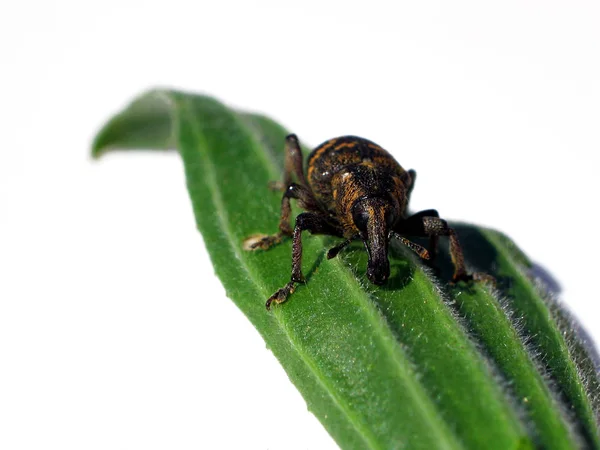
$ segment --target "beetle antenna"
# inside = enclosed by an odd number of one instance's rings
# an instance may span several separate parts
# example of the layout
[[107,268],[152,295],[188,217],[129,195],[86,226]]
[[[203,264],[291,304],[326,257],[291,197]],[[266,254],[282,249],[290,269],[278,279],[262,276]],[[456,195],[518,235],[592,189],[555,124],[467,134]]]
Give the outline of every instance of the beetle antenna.
[[336,257],[340,251],[350,244],[356,237],[357,236],[352,236],[354,237],[349,238],[333,247],[328,250],[327,254],[327,258],[328,260]]
[[423,259],[430,260],[430,255],[427,249],[422,246],[411,241],[402,236],[398,233],[392,230],[391,234],[398,240],[403,244],[413,251],[420,257]]

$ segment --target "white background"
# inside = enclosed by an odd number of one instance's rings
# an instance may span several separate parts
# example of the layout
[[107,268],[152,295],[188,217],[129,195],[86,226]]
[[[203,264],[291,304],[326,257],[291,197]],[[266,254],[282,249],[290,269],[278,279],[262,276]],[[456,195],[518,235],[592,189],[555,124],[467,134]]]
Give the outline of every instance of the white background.
[[154,449],[231,448],[282,449],[335,448],[335,444],[312,415],[256,332],[223,293],[195,227],[177,154],[112,154],[95,163],[88,158],[90,139],[103,122],[142,90],[159,85],[211,94],[236,107],[261,111],[279,120],[312,146],[338,134],[362,134],[389,149],[405,167],[418,169],[419,177],[413,197],[413,209],[437,208],[444,217],[492,226],[512,236],[525,252],[552,272],[562,284],[564,299],[598,341],[600,337],[597,285],[599,168],[596,157],[600,142],[600,7],[593,1],[314,2],[171,1],[162,2],[106,1],[98,2],[6,2],[0,9],[0,449]]

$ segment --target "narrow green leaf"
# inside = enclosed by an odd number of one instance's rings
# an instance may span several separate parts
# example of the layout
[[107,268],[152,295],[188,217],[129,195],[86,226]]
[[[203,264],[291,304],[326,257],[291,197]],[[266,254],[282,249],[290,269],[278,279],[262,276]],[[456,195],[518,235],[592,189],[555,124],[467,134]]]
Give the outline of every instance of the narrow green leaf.
[[289,280],[291,246],[288,241],[266,252],[245,252],[241,242],[250,234],[275,232],[278,222],[280,198],[266,189],[268,180],[282,179],[284,128],[264,116],[235,112],[211,98],[160,89],[143,95],[113,119],[99,132],[92,149],[95,157],[112,148],[178,149],[184,162],[188,188],[197,221],[216,270],[229,296],[254,324],[306,400],[309,407],[342,448],[479,449],[522,449],[538,447],[551,449],[600,448],[590,389],[599,385],[588,351],[573,334],[561,333],[560,312],[550,313],[549,303],[520,269],[526,258],[492,232],[464,225],[459,228],[468,264],[498,276],[501,299],[486,286],[461,283],[453,288],[441,280],[447,280],[448,256],[443,254],[439,279],[402,249],[394,247],[390,258],[392,274],[386,286],[376,288],[365,280],[366,254],[359,246],[350,246],[338,259],[325,261],[325,249],[336,241],[328,237],[306,237],[303,264],[309,283],[299,287],[287,303],[267,312],[263,306],[266,298]]
[[[565,413],[574,413],[578,419],[574,425],[589,447],[600,448],[600,440],[598,434],[598,410],[594,413],[593,402],[597,401],[599,381],[598,374],[590,365],[590,357],[582,347],[573,324],[565,324],[565,313],[555,301],[551,299],[540,290],[531,278],[531,271],[526,272],[532,265],[523,254],[503,234],[490,230],[480,230],[484,238],[492,246],[496,255],[493,271],[497,278],[502,281],[500,290],[507,300],[507,307],[514,312],[531,338],[530,349],[539,355],[536,359],[541,371],[551,379],[559,395],[563,397]],[[579,356],[573,354],[578,347]]]

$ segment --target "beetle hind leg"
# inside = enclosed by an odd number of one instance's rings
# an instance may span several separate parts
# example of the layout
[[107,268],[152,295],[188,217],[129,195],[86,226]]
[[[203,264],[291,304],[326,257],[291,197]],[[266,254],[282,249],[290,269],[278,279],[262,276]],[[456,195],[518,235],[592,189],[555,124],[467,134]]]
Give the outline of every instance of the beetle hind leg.
[[284,181],[270,181],[268,184],[269,189],[273,191],[285,191],[292,182],[293,174],[302,186],[307,186],[306,178],[304,174],[302,153],[297,136],[295,134],[291,134],[286,137],[285,142]]

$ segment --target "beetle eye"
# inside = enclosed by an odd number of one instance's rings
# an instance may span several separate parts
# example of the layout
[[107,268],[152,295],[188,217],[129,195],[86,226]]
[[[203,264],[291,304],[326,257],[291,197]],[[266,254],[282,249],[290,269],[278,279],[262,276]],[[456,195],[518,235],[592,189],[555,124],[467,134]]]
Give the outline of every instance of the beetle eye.
[[391,229],[396,221],[396,214],[394,209],[391,208],[386,210],[385,216],[386,224],[389,230],[390,229]]
[[366,209],[360,208],[354,208],[353,214],[353,218],[355,226],[362,232],[366,232],[368,222],[369,218],[369,214]]

